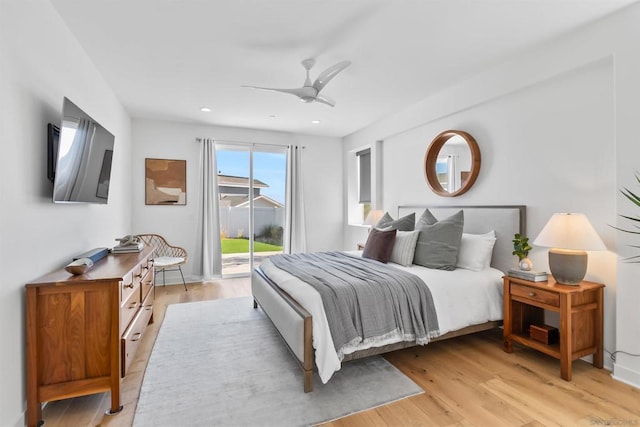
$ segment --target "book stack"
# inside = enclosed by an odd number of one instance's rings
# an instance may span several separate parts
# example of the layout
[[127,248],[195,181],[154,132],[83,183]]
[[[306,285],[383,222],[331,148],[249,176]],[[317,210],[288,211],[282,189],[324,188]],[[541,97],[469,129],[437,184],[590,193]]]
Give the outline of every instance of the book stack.
[[122,244],[122,243],[118,245],[113,247],[111,250],[112,253],[124,253],[141,252],[144,247],[144,243],[142,242],[138,242],[136,243],[128,243]]
[[512,269],[508,270],[508,276],[509,276],[534,282],[540,282],[548,280],[548,275],[546,272],[534,271],[528,271],[517,269]]

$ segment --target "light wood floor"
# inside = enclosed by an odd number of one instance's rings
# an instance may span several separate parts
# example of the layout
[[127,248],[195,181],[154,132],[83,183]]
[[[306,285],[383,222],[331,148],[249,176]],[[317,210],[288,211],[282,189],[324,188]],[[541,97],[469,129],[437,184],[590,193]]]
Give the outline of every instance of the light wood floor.
[[[640,426],[640,390],[612,380],[609,371],[596,369],[582,361],[574,361],[572,382],[559,379],[559,361],[534,351],[514,345],[514,353],[508,355],[502,351],[500,330],[495,330],[390,353],[385,357],[423,388],[426,393],[325,424],[332,427],[351,426],[468,426],[612,425]],[[46,427],[63,426],[131,426],[145,367],[168,304],[198,301],[250,295],[249,278],[241,278],[203,284],[190,284],[188,293],[182,286],[157,287],[154,314],[155,320],[145,335],[129,373],[123,381],[122,412],[114,416],[103,415],[111,403],[107,393],[48,403],[43,412]]]

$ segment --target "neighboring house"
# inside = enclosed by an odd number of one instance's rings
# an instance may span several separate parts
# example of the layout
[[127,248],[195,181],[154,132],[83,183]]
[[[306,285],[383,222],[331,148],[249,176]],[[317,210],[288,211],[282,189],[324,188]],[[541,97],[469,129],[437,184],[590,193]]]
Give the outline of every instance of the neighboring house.
[[[220,207],[249,207],[249,202],[250,180],[246,177],[233,176],[218,174],[218,185],[220,197]],[[261,188],[269,188],[269,185],[259,180],[253,179],[253,185],[254,207],[283,208],[282,204],[264,195],[261,195]]]
[[[229,237],[238,237],[247,236],[250,230],[249,217],[247,213],[250,203],[250,178],[218,174],[218,186],[220,197],[220,219],[221,235]],[[253,179],[253,201],[254,213],[253,217],[255,234],[260,235],[265,229],[273,226],[284,227],[284,205],[279,202],[261,194],[261,189],[270,187],[269,185],[259,180]]]

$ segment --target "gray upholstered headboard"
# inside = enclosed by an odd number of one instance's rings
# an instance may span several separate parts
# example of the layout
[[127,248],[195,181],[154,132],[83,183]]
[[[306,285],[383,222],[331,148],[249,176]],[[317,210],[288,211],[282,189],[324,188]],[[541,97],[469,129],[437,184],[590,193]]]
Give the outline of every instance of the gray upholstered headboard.
[[516,259],[512,254],[513,248],[512,240],[515,233],[526,234],[526,207],[522,205],[496,206],[424,206],[411,205],[398,207],[398,217],[404,216],[414,212],[416,216],[416,222],[427,207],[437,219],[444,219],[462,209],[464,213],[464,226],[463,231],[467,233],[482,234],[495,229],[497,239],[493,251],[492,266],[504,272],[511,268],[515,267]]

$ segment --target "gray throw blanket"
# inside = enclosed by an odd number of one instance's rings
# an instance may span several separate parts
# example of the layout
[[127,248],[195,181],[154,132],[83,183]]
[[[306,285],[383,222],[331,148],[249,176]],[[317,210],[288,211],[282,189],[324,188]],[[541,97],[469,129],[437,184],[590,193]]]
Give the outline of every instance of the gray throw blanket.
[[439,328],[431,292],[422,279],[415,275],[377,261],[350,255],[342,252],[333,251],[302,254],[288,254],[272,256],[270,260],[274,265],[311,285],[320,293],[336,351],[341,355],[343,346],[356,344],[367,339],[388,337],[394,335],[400,335],[403,341],[414,341],[418,344],[427,344],[431,338],[438,336]]

